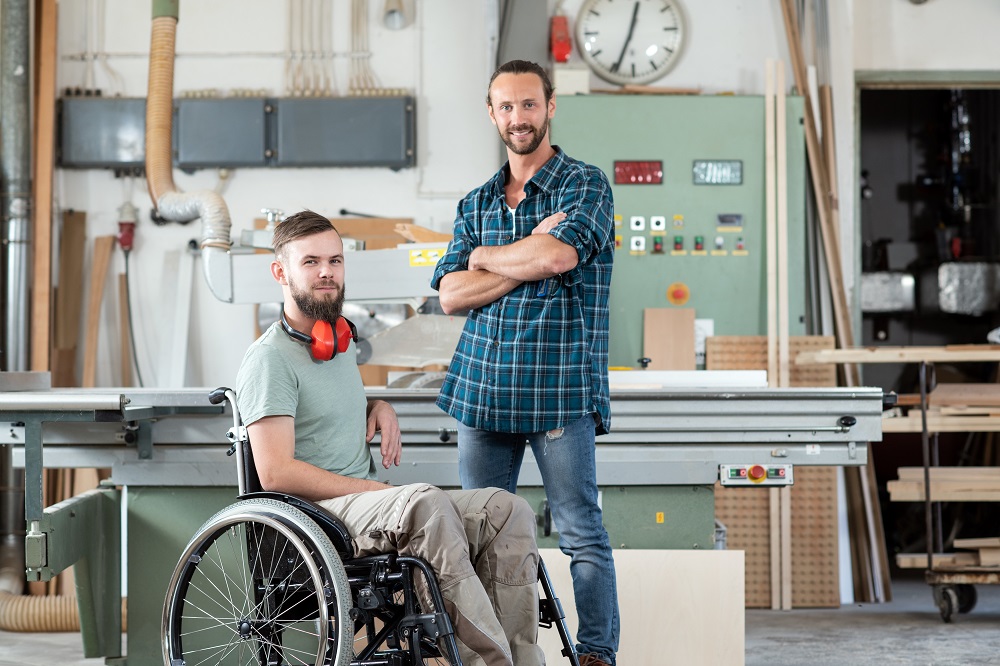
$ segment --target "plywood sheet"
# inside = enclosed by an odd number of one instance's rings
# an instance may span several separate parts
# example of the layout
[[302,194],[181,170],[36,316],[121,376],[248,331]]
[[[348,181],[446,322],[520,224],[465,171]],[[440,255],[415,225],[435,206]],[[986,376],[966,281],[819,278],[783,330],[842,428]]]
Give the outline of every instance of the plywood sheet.
[[[620,612],[620,650],[617,656],[618,664],[723,664],[737,666],[744,664],[745,613],[743,603],[743,553],[738,551],[660,550],[614,550]],[[561,601],[570,635],[575,637],[578,625],[568,558],[557,549],[540,549],[556,594]],[[561,644],[554,628],[539,630],[539,640],[549,664],[566,663],[559,653]]]
[[645,308],[644,315],[643,355],[651,360],[648,368],[654,370],[696,370],[695,345],[695,310],[690,308]]

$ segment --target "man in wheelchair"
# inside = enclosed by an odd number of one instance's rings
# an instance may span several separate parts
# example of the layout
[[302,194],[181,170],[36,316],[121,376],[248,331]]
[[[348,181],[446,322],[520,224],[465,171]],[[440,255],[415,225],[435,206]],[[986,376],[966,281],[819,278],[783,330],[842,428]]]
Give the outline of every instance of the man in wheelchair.
[[367,445],[380,430],[382,466],[399,465],[401,457],[401,436],[396,414],[387,402],[367,399],[355,358],[353,325],[343,317],[345,262],[342,238],[328,219],[309,210],[287,217],[275,228],[272,275],[282,288],[284,299],[282,318],[249,347],[236,380],[239,407],[248,435],[262,489],[286,493],[313,500],[338,517],[349,529],[355,557],[391,552],[424,558],[434,570],[458,639],[460,655],[464,664],[544,664],[544,657],[536,643],[538,624],[538,563],[534,513],[523,499],[497,488],[446,492],[425,483],[393,488],[376,480],[376,467]]

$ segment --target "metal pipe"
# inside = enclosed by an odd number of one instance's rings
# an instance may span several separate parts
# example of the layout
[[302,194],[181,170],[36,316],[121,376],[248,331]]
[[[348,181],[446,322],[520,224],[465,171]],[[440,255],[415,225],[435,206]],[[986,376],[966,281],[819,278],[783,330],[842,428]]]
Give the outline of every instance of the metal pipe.
[[2,190],[0,197],[0,213],[3,217],[6,248],[5,335],[3,353],[3,370],[23,371],[28,369],[28,286],[30,227],[30,142],[29,99],[29,3],[25,0],[1,0],[0,6],[0,61],[4,64],[0,73],[0,175]]
[[23,533],[24,520],[23,499],[24,487],[17,483],[18,476],[13,464],[12,445],[2,445],[0,449],[0,542],[11,539]]

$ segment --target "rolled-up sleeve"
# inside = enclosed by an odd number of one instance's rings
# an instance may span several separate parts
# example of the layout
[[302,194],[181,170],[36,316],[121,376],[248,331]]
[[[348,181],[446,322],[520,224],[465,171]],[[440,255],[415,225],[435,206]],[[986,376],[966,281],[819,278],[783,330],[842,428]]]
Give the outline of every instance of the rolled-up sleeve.
[[477,245],[473,229],[476,216],[475,209],[467,196],[458,204],[452,239],[445,253],[437,263],[430,284],[433,289],[438,290],[442,278],[448,273],[467,269],[470,255]]
[[581,280],[581,268],[589,263],[599,254],[609,241],[609,235],[613,233],[613,199],[610,186],[602,171],[593,167],[567,180],[560,189],[556,209],[567,213],[567,218],[552,229],[548,234],[577,249],[578,265],[563,277],[564,284],[575,284]]

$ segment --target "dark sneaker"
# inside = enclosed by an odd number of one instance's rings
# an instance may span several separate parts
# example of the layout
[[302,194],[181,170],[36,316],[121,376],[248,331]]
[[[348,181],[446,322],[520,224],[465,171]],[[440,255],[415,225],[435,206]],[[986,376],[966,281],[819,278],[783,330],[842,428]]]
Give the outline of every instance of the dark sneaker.
[[578,658],[580,666],[610,666],[610,664],[597,655],[591,653],[578,655]]

